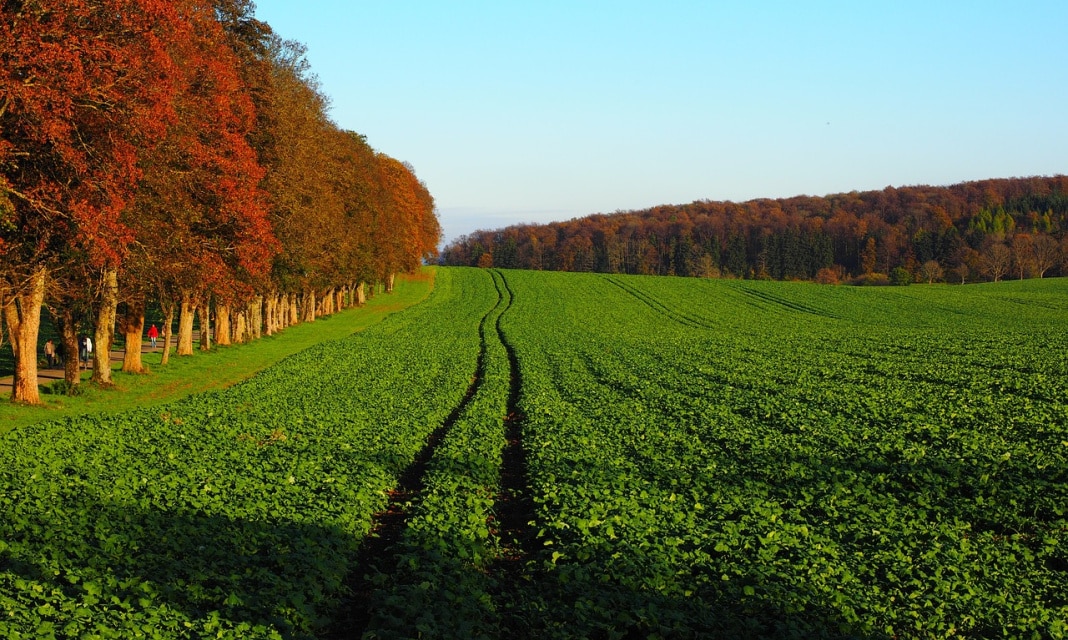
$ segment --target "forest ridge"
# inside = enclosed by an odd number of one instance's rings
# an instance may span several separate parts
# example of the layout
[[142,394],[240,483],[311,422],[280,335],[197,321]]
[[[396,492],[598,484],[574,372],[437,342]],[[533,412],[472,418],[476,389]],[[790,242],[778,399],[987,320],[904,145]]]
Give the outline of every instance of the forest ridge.
[[464,235],[444,248],[442,264],[511,268],[639,274],[815,280],[831,283],[847,280],[860,284],[908,283],[914,281],[966,282],[1068,274],[1068,176],[980,180],[947,186],[915,186],[829,195],[753,200],[740,203],[704,200],[682,205],[664,205],[642,210],[592,215],[563,222],[540,225],[527,224]]

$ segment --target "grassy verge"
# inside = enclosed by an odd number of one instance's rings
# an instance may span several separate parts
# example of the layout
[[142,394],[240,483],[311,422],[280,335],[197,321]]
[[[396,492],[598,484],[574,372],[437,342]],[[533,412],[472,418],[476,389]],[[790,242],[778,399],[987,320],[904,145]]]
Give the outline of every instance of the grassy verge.
[[307,323],[292,326],[274,336],[267,336],[248,344],[219,347],[187,357],[172,356],[166,367],[160,366],[162,352],[144,355],[144,361],[150,372],[146,374],[127,374],[116,370],[113,376],[115,388],[100,389],[85,383],[82,395],[72,397],[42,393],[43,406],[23,406],[0,401],[0,435],[20,426],[48,420],[91,413],[119,411],[171,401],[196,393],[231,386],[290,355],[322,342],[339,339],[376,323],[392,313],[405,309],[425,299],[433,287],[434,269],[425,269],[417,275],[398,277],[393,293],[375,295],[362,308],[351,309]]

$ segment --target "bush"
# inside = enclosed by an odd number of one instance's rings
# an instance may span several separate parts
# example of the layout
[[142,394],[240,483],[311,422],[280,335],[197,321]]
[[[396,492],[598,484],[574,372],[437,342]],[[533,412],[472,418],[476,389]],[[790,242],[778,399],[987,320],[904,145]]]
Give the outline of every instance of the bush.
[[829,284],[836,285],[840,283],[842,274],[841,273],[841,267],[837,267],[833,268],[829,267],[823,267],[815,274],[815,282],[822,284]]
[[851,282],[855,285],[862,286],[885,286],[891,283],[886,274],[876,273],[860,275]]
[[913,280],[913,277],[911,273],[908,269],[899,266],[893,269],[890,274],[890,284],[896,286],[905,286],[911,284]]

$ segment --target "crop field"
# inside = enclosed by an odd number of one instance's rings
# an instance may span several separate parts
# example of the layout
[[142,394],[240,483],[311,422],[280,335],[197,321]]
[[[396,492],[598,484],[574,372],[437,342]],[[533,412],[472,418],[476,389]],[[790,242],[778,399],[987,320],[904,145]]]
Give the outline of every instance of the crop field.
[[162,406],[20,427],[0,439],[0,638],[691,638],[1065,638],[1068,631],[1068,280],[1033,280],[973,286],[835,287],[812,284],[440,268],[430,299],[363,331],[298,353],[240,385]]

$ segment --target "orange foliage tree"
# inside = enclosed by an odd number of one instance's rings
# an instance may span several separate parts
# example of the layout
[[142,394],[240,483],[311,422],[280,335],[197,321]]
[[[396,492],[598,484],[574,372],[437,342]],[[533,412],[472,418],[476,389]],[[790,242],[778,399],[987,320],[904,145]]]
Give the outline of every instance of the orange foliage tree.
[[[246,138],[256,122],[252,102],[237,71],[239,62],[225,43],[221,25],[215,20],[212,5],[196,0],[188,0],[177,4],[193,28],[190,38],[172,44],[172,56],[182,64],[182,86],[175,103],[179,118],[168,131],[165,141],[143,160],[144,175],[135,205],[127,212],[132,226],[137,228],[140,251],[129,271],[131,297],[127,327],[137,330],[137,345],[143,323],[143,306],[136,303],[139,283],[150,283],[168,315],[179,312],[178,355],[192,354],[193,314],[199,310],[203,319],[210,295],[230,296],[248,291],[255,279],[264,277],[278,245],[268,222],[265,196],[259,185],[265,174]],[[164,321],[165,345],[169,344],[170,321]],[[202,337],[209,335],[206,321]]]

